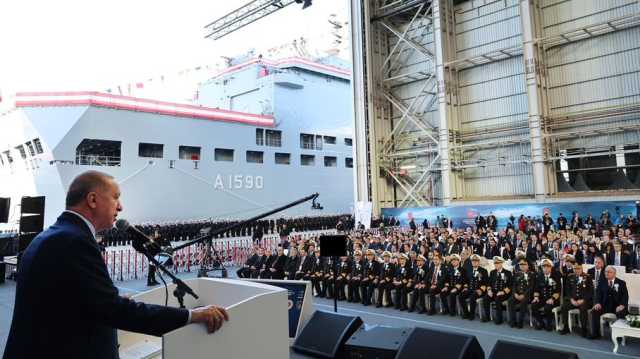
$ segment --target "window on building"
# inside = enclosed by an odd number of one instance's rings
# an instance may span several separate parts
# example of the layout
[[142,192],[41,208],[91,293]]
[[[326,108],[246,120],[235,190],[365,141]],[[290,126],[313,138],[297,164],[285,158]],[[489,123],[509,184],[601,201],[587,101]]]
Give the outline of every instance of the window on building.
[[282,143],[281,142],[282,136],[281,131],[277,130],[266,130],[266,141],[265,141],[267,146],[276,147],[281,147]]
[[264,129],[258,129],[260,128],[256,129],[256,145],[262,146],[263,144],[264,146]]
[[290,165],[290,154],[288,153],[275,153],[275,163],[278,164],[286,165]]
[[13,162],[13,157],[12,159],[11,153],[8,149],[7,151],[4,151],[3,153],[5,156],[7,160],[7,163],[10,164]]
[[230,149],[216,148],[215,151],[215,161],[229,162],[233,162],[234,158],[234,150]]
[[303,149],[314,149],[315,147],[314,139],[314,135],[310,134],[300,134],[300,147]]
[[322,150],[323,146],[323,136],[319,135],[316,135],[316,144],[315,149],[318,150]]
[[20,145],[15,147],[15,149],[19,152],[22,159],[26,159],[27,157],[27,155],[25,149],[23,145]]
[[39,139],[40,138],[36,138],[32,140],[35,147],[36,153],[38,154],[42,154],[43,152],[43,150],[41,142]]
[[261,151],[246,151],[246,159],[247,163],[263,163],[264,153]]
[[337,157],[331,156],[325,156],[324,159],[324,163],[325,167],[337,167]]
[[313,155],[308,155],[302,154],[301,157],[301,165],[304,166],[315,166],[315,156]]
[[201,147],[197,146],[179,146],[179,159],[188,160],[200,160],[201,156]]
[[164,144],[143,143],[139,143],[139,157],[152,158],[163,158],[163,150]]
[[353,168],[353,158],[347,157],[345,159],[345,167],[348,168]]
[[93,139],[83,139],[76,149],[76,164],[80,165],[101,166],[121,166],[121,141],[116,141]]
[[35,156],[35,151],[33,145],[31,141],[29,141],[25,143],[25,144],[31,157]]
[[344,144],[347,146],[352,146],[352,139],[350,138],[345,138],[344,140]]
[[329,144],[336,144],[336,137],[332,136],[324,136],[324,143]]

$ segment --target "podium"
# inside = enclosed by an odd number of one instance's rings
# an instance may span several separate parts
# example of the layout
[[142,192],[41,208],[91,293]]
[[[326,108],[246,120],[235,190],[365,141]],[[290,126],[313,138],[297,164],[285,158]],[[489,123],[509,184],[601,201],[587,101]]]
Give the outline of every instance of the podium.
[[[198,301],[189,295],[185,296],[185,306],[190,309],[211,304],[225,308],[229,315],[229,321],[224,323],[220,330],[212,334],[208,334],[205,325],[200,323],[188,325],[166,334],[162,338],[119,330],[118,334],[120,357],[130,359],[159,358],[166,359],[234,358],[243,359],[255,357],[274,358],[289,358],[287,290],[262,283],[227,279],[198,278],[184,281],[199,295]],[[165,305],[165,287],[160,287],[131,297],[137,301],[152,304]],[[172,293],[176,285],[170,285],[168,306],[178,307],[177,301]]]

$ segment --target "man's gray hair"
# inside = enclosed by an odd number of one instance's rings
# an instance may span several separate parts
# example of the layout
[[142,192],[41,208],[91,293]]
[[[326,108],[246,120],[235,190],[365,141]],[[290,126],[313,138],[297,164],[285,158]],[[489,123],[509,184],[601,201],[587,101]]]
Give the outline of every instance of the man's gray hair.
[[610,269],[615,273],[617,273],[617,271],[615,267],[616,266],[611,265],[607,265],[605,268],[605,272],[609,270]]
[[66,209],[80,204],[85,199],[87,195],[102,186],[106,186],[109,180],[113,179],[113,176],[102,172],[91,170],[83,173],[74,178],[69,187],[66,198]]

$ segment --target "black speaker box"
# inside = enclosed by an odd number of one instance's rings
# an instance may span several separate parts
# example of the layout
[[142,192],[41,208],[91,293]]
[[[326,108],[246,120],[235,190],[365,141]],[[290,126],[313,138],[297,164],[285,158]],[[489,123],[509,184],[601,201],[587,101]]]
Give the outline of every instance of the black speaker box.
[[344,344],[351,336],[363,323],[360,317],[348,316],[340,314],[316,310],[313,315],[297,337],[292,346],[294,351],[324,358],[344,358]]
[[511,342],[498,340],[491,353],[489,359],[511,359],[515,358],[522,359],[578,359],[578,355],[574,353],[538,347]]
[[45,196],[39,196],[37,197],[22,197],[21,202],[21,214],[39,214],[43,215],[45,206]]
[[19,239],[18,250],[21,252],[25,250],[33,240],[40,232],[36,233],[27,233],[21,234],[19,235]]
[[[477,340],[474,336],[416,327],[411,333],[398,352],[396,359],[484,359],[484,352]],[[425,348],[432,348],[426,350]]]
[[44,224],[44,215],[24,215],[20,217],[19,229],[20,233],[37,233],[42,232]]
[[9,218],[10,206],[10,198],[0,198],[0,223],[7,223]]
[[347,256],[347,244],[348,240],[346,235],[321,235],[320,238],[320,255],[324,257],[334,257]]
[[345,353],[344,357],[348,359],[393,359],[412,331],[412,329],[406,328],[397,328],[382,326],[377,326],[369,327],[363,324],[349,339],[345,344]]

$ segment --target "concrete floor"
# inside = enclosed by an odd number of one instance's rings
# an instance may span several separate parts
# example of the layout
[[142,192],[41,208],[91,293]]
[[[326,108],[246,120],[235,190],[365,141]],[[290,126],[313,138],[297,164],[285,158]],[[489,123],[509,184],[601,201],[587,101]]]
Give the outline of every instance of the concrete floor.
[[[590,340],[584,339],[578,335],[570,334],[562,336],[554,332],[537,331],[531,328],[513,329],[505,324],[498,326],[492,323],[482,323],[478,321],[470,321],[438,315],[431,317],[414,313],[401,312],[393,309],[365,307],[359,304],[338,302],[338,312],[343,314],[360,316],[367,325],[381,325],[399,327],[424,327],[439,330],[459,332],[476,336],[484,350],[487,358],[497,340],[503,340],[567,351],[574,352],[582,359],[631,358],[640,358],[640,339],[628,339],[625,347],[620,346],[619,354],[612,353],[613,343],[608,339]],[[4,284],[0,284],[0,353],[3,353],[11,321],[14,302],[15,288],[15,282],[7,280]],[[115,283],[122,293],[134,293],[146,290],[146,282],[141,280]],[[314,298],[315,309],[333,311],[333,301],[324,299]],[[306,356],[291,352],[291,358],[308,358]],[[183,278],[195,277],[194,272],[179,275]],[[235,275],[235,271],[229,270],[230,277]]]

